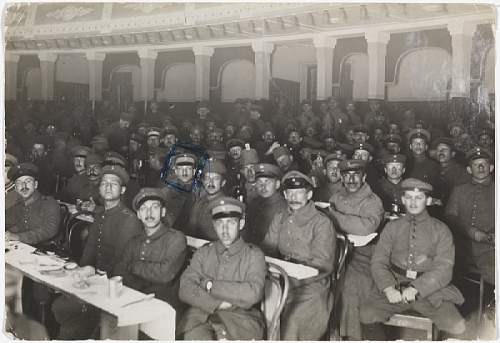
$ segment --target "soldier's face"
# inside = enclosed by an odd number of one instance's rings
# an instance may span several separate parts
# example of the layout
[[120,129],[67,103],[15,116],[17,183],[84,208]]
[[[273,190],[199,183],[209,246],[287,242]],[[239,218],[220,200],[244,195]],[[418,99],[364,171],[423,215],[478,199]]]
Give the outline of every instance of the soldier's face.
[[196,144],[200,144],[202,139],[202,135],[200,130],[193,130],[190,135],[190,137],[193,143]]
[[266,131],[263,135],[263,139],[265,143],[270,144],[275,140],[275,137],[272,131]]
[[375,128],[374,133],[373,139],[378,142],[381,142],[384,136],[384,132],[380,129],[376,129]]
[[350,103],[348,105],[347,103],[346,110],[349,112],[355,112],[356,108],[354,104]]
[[427,149],[427,145],[425,139],[421,138],[414,138],[411,142],[410,146],[410,150],[412,151],[414,155],[420,155],[424,154]]
[[463,132],[463,131],[462,127],[458,126],[454,126],[450,128],[450,135],[454,138],[456,138],[460,136]]
[[404,165],[402,163],[396,162],[392,162],[390,163],[386,163],[384,167],[384,170],[386,175],[388,179],[393,180],[397,180],[401,178],[405,171]]
[[291,131],[289,135],[288,142],[293,145],[297,145],[301,143],[302,138],[301,138],[299,133],[295,131]]
[[155,148],[159,146],[160,141],[158,136],[149,136],[147,139],[147,143],[150,148]]
[[140,145],[137,141],[133,140],[130,140],[129,143],[129,152],[137,152],[139,150],[140,146]]
[[90,181],[95,181],[99,179],[101,175],[101,166],[97,164],[94,164],[86,166],[86,172],[87,176]]
[[306,130],[306,135],[309,137],[313,137],[315,135],[315,131],[314,127],[307,127]]
[[430,203],[432,199],[426,195],[423,191],[416,190],[406,190],[402,197],[402,202],[406,209],[406,212],[410,214],[415,215],[422,213]]
[[112,201],[120,199],[121,194],[125,191],[125,187],[122,187],[122,183],[120,178],[116,175],[112,174],[104,174],[99,184],[99,191],[102,198],[106,201]]
[[475,159],[470,162],[468,167],[467,168],[468,173],[471,174],[473,179],[479,181],[485,180],[493,172],[494,168],[493,164],[491,164],[489,160],[484,158],[477,158],[479,159]]
[[221,142],[221,138],[222,138],[220,134],[216,132],[213,131],[209,133],[208,140],[209,145],[215,145]]
[[173,146],[176,142],[176,135],[174,134],[168,134],[164,136],[163,142],[165,146],[165,147],[169,148]]
[[400,132],[399,126],[396,124],[390,124],[389,127],[389,134],[399,134]]
[[398,154],[400,151],[400,147],[398,143],[392,142],[388,142],[386,145],[387,150],[392,154]]
[[122,119],[120,119],[119,122],[119,127],[122,129],[128,129],[130,126],[130,121]]
[[15,189],[17,193],[21,196],[23,200],[26,200],[30,198],[34,193],[38,186],[38,182],[31,176],[27,175],[20,177],[16,179],[15,184]]
[[209,112],[208,108],[204,107],[200,107],[197,111],[197,113],[199,116],[199,118],[203,120],[206,119]]
[[161,223],[161,218],[165,215],[166,211],[165,206],[164,208],[159,200],[147,200],[140,206],[137,212],[137,216],[143,224],[145,229],[153,229],[158,227]]
[[73,159],[75,171],[78,173],[76,174],[82,174],[85,170],[85,157],[82,157],[78,156]]
[[365,181],[366,175],[361,171],[347,171],[343,173],[341,173],[341,175],[343,184],[348,193],[355,193],[361,188]]
[[341,179],[340,171],[339,167],[340,161],[336,160],[332,160],[327,163],[326,170],[326,174],[328,178],[331,183],[336,183],[340,181]]
[[296,211],[300,209],[306,205],[308,201],[312,198],[312,191],[305,188],[299,188],[297,189],[287,189],[284,191],[284,195],[289,207],[292,211]]
[[235,127],[232,125],[227,125],[225,128],[225,136],[226,138],[230,138],[234,136],[235,132]]
[[258,195],[263,198],[268,198],[270,197],[279,189],[280,185],[280,181],[276,179],[267,177],[259,177],[256,181],[257,191]]
[[231,157],[233,160],[237,160],[241,157],[241,153],[242,149],[240,146],[234,146],[229,149],[229,153]]
[[205,173],[203,177],[203,184],[205,189],[209,195],[212,195],[218,193],[224,185],[225,181],[221,175],[217,173]]
[[491,137],[488,135],[482,134],[484,135],[480,135],[478,142],[479,145],[485,148],[489,148],[492,143],[493,142]]
[[292,165],[293,161],[291,155],[286,154],[284,154],[280,156],[276,159],[277,166],[278,165],[282,170],[286,170]]
[[213,221],[214,227],[217,235],[222,244],[226,247],[228,247],[232,244],[239,238],[240,234],[240,230],[244,225],[244,219],[240,219],[235,217],[231,217],[227,218],[220,218]]
[[449,162],[452,159],[453,155],[452,149],[447,145],[445,144],[438,144],[436,148],[436,155],[438,159],[438,162],[443,163]]
[[246,181],[251,182],[253,183],[255,180],[255,168],[253,164],[247,164],[242,167],[241,172],[245,178]]
[[187,183],[192,181],[194,176],[194,171],[193,166],[189,165],[177,165],[174,170],[175,174],[180,181],[184,183]]
[[42,144],[34,144],[31,151],[33,159],[37,159],[44,156],[46,152],[45,150],[45,146]]
[[352,138],[354,142],[359,143],[366,143],[369,137],[365,132],[354,132]]
[[371,159],[371,157],[369,151],[357,149],[359,150],[355,150],[355,151],[352,158],[356,160],[361,160],[369,162]]

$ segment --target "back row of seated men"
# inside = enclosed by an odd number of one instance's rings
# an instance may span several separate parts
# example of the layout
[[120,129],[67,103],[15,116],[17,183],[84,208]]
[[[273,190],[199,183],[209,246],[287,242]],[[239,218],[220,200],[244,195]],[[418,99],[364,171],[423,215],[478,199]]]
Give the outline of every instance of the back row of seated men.
[[[483,147],[472,148],[464,158],[466,166],[454,161],[455,141],[447,137],[438,137],[431,142],[431,134],[422,127],[411,128],[407,134],[408,158],[403,153],[402,139],[393,134],[381,141],[377,154],[369,142],[369,131],[363,127],[354,127],[355,142],[330,142],[321,149],[303,148],[299,129],[290,128],[288,145],[278,145],[272,136],[264,149],[253,149],[255,141],[236,139],[227,141],[228,161],[217,128],[205,129],[214,139],[206,155],[194,133],[189,144],[181,144],[173,138],[169,149],[157,147],[161,130],[152,127],[147,133],[148,168],[139,170],[130,149],[126,158],[116,151],[102,151],[106,137],[96,137],[92,148],[83,146],[73,149],[75,173],[58,197],[77,203],[80,209],[95,213],[80,263],[79,273],[86,276],[102,269],[109,275],[123,275],[125,284],[145,292],[153,292],[178,310],[178,337],[188,339],[258,339],[263,337],[264,321],[256,306],[262,299],[265,274],[264,253],[317,268],[321,274],[310,280],[294,280],[282,317],[282,340],[319,340],[325,332],[332,305],[330,285],[335,253],[335,231],[364,236],[377,232],[381,233],[379,242],[356,248],[348,265],[342,298],[341,335],[350,339],[368,338],[380,333],[372,323],[384,322],[392,313],[412,308],[433,319],[440,329],[457,335],[464,330],[463,320],[455,307],[463,302],[462,294],[450,284],[454,266],[471,268],[480,271],[486,281],[494,285],[494,190],[492,153]],[[12,204],[6,211],[6,238],[33,244],[47,242],[58,233],[60,217],[58,206],[51,196],[42,195],[37,191],[44,188],[39,166],[28,163],[17,164],[15,156],[7,155],[6,166]],[[52,307],[60,326],[59,339],[88,338],[97,326],[97,310],[70,299],[58,298]],[[186,270],[186,234],[210,240],[214,243],[197,250]],[[328,202],[330,218],[315,208],[313,200]],[[130,134],[130,147],[139,147],[140,134]],[[455,264],[455,245],[461,246],[456,255],[468,263]],[[400,240],[401,229],[408,238]],[[394,220],[383,227],[388,217]]]

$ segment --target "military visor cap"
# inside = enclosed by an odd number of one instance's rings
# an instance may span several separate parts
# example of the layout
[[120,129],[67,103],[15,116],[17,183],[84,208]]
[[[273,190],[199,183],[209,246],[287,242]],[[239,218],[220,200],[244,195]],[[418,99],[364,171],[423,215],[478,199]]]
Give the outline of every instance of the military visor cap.
[[408,140],[408,142],[411,142],[412,139],[417,138],[422,138],[426,140],[426,142],[429,142],[431,138],[431,136],[430,132],[424,129],[417,128],[417,129],[411,129],[407,136]]
[[341,173],[349,171],[364,171],[366,167],[366,162],[362,160],[355,160],[349,159],[351,160],[344,160],[340,162],[339,167]]
[[123,184],[123,185],[127,185],[129,181],[129,176],[127,172],[124,168],[119,165],[106,165],[102,168],[101,175],[103,176],[106,174],[110,174],[118,176],[121,180]]
[[277,159],[283,155],[290,155],[290,151],[285,147],[283,146],[279,146],[279,147],[274,148],[272,152],[275,159]]
[[400,163],[405,164],[406,160],[407,159],[405,155],[399,154],[386,154],[382,159],[383,164],[394,163]]
[[236,146],[239,146],[243,148],[245,143],[243,140],[236,138],[231,138],[227,143],[227,148],[229,149]]
[[275,165],[267,163],[260,163],[255,166],[255,178],[263,177],[279,179],[281,176],[281,171],[279,167]]
[[211,201],[208,206],[210,212],[214,220],[222,218],[242,218],[245,211],[245,204],[236,199],[229,197],[224,196]]
[[162,191],[158,188],[152,188],[147,187],[140,189],[140,190],[134,198],[132,204],[133,210],[137,212],[142,205],[143,204],[147,201],[150,200],[159,200],[163,207],[164,206],[166,205],[166,201],[165,196]]
[[127,164],[127,160],[120,154],[114,151],[109,151],[105,153],[103,165],[118,165],[124,168],[126,168]]
[[421,180],[414,178],[409,178],[404,180],[403,180],[401,184],[401,190],[404,191],[421,191],[427,193],[429,193],[433,191],[433,186],[430,184]]
[[431,149],[436,149],[439,144],[444,144],[448,146],[452,149],[454,148],[454,144],[453,139],[452,139],[448,137],[437,137],[431,144]]
[[293,170],[288,172],[283,176],[282,180],[283,188],[286,189],[298,189],[303,188],[314,187],[312,180],[309,177],[302,173],[298,171]]
[[9,175],[7,175],[10,180],[14,181],[20,177],[25,176],[30,176],[36,179],[38,178],[38,175],[39,171],[37,166],[32,163],[21,163],[9,169],[8,174]]
[[18,159],[13,155],[6,153],[5,156],[5,165],[12,166],[10,167],[18,165]]
[[85,146],[77,146],[72,150],[73,156],[74,157],[81,157],[85,158],[91,153],[91,149],[89,147]]
[[93,153],[89,153],[91,154],[87,155],[85,163],[86,166],[95,165],[101,165],[103,161],[102,157],[100,155]]
[[331,161],[341,161],[345,160],[345,156],[343,154],[333,153],[327,155],[324,160],[324,164],[325,166]]
[[490,161],[492,161],[493,156],[491,152],[487,149],[477,146],[470,150],[466,153],[466,158],[468,162],[470,162],[476,159],[478,159],[482,158],[487,159]]
[[149,128],[149,129],[147,133],[147,137],[152,137],[154,136],[159,137],[160,135],[161,129],[160,129],[156,127],[153,127]]
[[216,173],[221,175],[225,175],[227,170],[224,164],[221,160],[213,158],[209,158],[205,163],[203,170],[203,174],[212,173]]
[[186,153],[184,153],[176,156],[174,162],[175,160],[174,165],[177,166],[194,166],[196,162],[196,158],[194,155]]

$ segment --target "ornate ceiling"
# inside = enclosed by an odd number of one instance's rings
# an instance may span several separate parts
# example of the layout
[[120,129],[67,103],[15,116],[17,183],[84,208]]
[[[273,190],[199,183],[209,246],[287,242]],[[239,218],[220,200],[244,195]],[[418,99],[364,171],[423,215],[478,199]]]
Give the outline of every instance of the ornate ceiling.
[[123,46],[172,45],[180,43],[290,35],[304,33],[329,31],[346,28],[391,23],[399,23],[469,14],[494,13],[494,7],[486,5],[456,4],[408,4],[309,3],[157,3],[19,3],[9,5],[4,13],[5,37],[8,50],[46,50],[55,49],[62,50],[97,48]]

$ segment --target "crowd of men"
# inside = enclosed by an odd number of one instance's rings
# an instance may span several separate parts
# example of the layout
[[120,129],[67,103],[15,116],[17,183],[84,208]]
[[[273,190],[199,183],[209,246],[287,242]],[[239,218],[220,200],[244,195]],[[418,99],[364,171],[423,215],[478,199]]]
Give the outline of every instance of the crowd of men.
[[[370,102],[369,112],[357,113],[355,102],[343,106],[333,97],[315,107],[305,100],[295,114],[284,99],[266,113],[262,103],[244,99],[237,100],[226,121],[212,111],[206,102],[199,103],[193,120],[190,114],[174,117],[153,102],[145,115],[139,115],[134,106],[119,114],[107,100],[95,112],[80,105],[68,111],[21,103],[6,112],[5,206],[6,238],[38,246],[47,244],[60,234],[61,216],[57,200],[77,205],[78,210],[93,215],[76,273],[83,279],[96,273],[122,276],[126,285],[169,302],[177,310],[177,337],[184,340],[237,339],[265,339],[265,321],[259,305],[263,299],[266,271],[265,254],[318,269],[319,275],[305,280],[290,279],[291,287],[281,318],[281,340],[319,340],[325,335],[333,304],[331,285],[336,262],[336,232],[360,236],[379,235],[365,246],[354,247],[347,264],[341,304],[340,335],[346,339],[385,339],[382,324],[393,314],[412,309],[432,319],[436,326],[450,335],[461,335],[467,327],[459,309],[466,297],[451,281],[469,272],[479,273],[490,286],[495,286],[494,161],[494,129],[490,122],[473,128],[460,121],[429,125],[409,109],[398,115],[389,115],[380,102]],[[67,296],[58,296],[50,307],[59,326],[57,339],[85,339],[96,336],[99,319],[98,310]],[[48,293],[41,285],[25,280],[22,307],[31,308]],[[211,241],[191,255],[185,236],[190,236]],[[327,212],[318,210],[316,204],[328,203]]]

